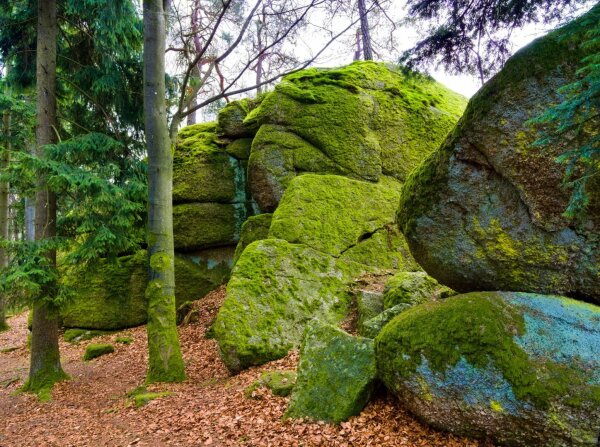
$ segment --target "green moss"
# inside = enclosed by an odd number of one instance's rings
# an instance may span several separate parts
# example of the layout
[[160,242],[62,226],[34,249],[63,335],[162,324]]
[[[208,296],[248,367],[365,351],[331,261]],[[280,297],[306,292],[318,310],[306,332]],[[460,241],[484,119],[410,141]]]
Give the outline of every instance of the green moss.
[[429,78],[400,71],[393,67],[371,62],[356,62],[348,66],[335,69],[307,69],[288,76],[265,99],[259,107],[249,114],[246,120],[263,124],[283,125],[288,131],[297,135],[320,151],[337,165],[360,178],[377,181],[382,172],[403,180],[416,163],[437,147],[459,118],[466,102],[464,98],[446,89]]
[[374,387],[376,372],[375,355],[373,341],[362,337],[353,337],[335,327],[316,322],[308,327],[301,349],[297,384],[293,391],[285,417],[296,418],[304,417],[336,423],[347,420],[351,416],[359,414],[369,400]]
[[112,334],[114,332],[110,331],[93,330],[73,328],[65,330],[64,335],[64,339],[66,342],[75,343],[81,341],[89,340],[96,337]]
[[268,371],[261,374],[260,378],[244,390],[244,395],[248,398],[255,398],[255,391],[262,387],[268,388],[275,396],[285,397],[290,395],[296,383],[297,375],[295,371]]
[[0,332],[2,332],[6,331],[10,329],[10,327],[6,322],[2,321],[1,323],[0,321]]
[[251,243],[258,240],[265,239],[268,237],[269,230],[272,218],[272,214],[267,213],[249,217],[242,226],[241,231],[240,239],[236,247],[233,262],[234,266],[237,261],[246,247]]
[[247,160],[250,156],[253,138],[241,138],[233,141],[226,146],[226,152],[231,156],[237,159]]
[[440,284],[433,278],[422,272],[399,272],[389,279],[385,286],[383,300],[385,309],[391,308],[399,304],[405,304],[414,305],[451,296],[457,294],[453,290]]
[[202,123],[183,128],[179,133],[173,159],[173,203],[200,202],[231,202],[235,197],[235,174],[233,170],[227,153],[220,143],[215,132],[216,128],[215,123]]
[[398,304],[387,309],[359,325],[359,334],[365,337],[374,339],[381,331],[385,326],[388,323],[396,316],[412,307],[412,304]]
[[252,136],[257,130],[256,126],[251,122],[244,122],[246,115],[260,104],[262,96],[254,99],[250,98],[230,102],[218,112],[218,118],[217,133],[221,136],[228,138],[236,138]]
[[349,179],[341,176],[305,174],[297,177],[290,184],[278,207],[274,213],[269,234],[273,238],[284,239],[291,243],[301,243],[334,256],[339,256],[348,249],[355,246],[394,220],[394,215],[400,193],[400,184],[393,180],[384,178],[381,182],[376,184]]
[[357,327],[359,334],[363,335],[364,329],[364,324],[384,311],[383,304],[383,297],[382,293],[363,290],[355,291],[358,316]]
[[282,240],[268,239],[254,242],[246,248],[237,263],[227,287],[227,296],[214,324],[214,332],[223,359],[227,367],[235,372],[252,365],[260,364],[285,356],[290,349],[299,345],[306,324],[317,315],[324,321],[334,324],[341,322],[346,315],[351,299],[347,291],[347,285],[356,273],[351,266],[346,265],[325,254],[301,245],[291,244]]
[[38,373],[33,377],[30,376],[21,388],[19,388],[19,392],[29,392],[37,395],[40,401],[47,402],[51,400],[51,393],[55,384],[70,379],[69,375],[65,373],[62,369],[47,368],[38,371]]
[[140,386],[131,391],[127,393],[128,397],[131,398],[135,406],[139,408],[147,404],[151,401],[160,398],[167,397],[173,395],[173,393],[168,391],[160,392],[149,392],[145,386]]
[[[525,334],[525,323],[523,315],[517,307],[507,304],[496,292],[476,292],[416,306],[402,313],[385,326],[375,340],[381,377],[394,381],[412,376],[425,358],[432,371],[442,373],[455,366],[462,358],[476,368],[486,369],[490,364],[497,368],[510,385],[517,399],[531,402],[540,408],[546,408],[560,397],[565,396],[567,405],[578,405],[574,398],[600,403],[600,387],[587,384],[588,378],[575,368],[546,359],[533,360],[514,339]],[[572,396],[572,390],[578,390],[584,396]]]
[[114,341],[117,343],[129,345],[130,344],[134,341],[132,337],[128,336],[117,336]]
[[148,321],[147,325],[149,358],[148,365],[147,383],[170,382],[180,382],[186,380],[185,369],[180,349],[179,338],[176,323],[176,311],[175,296],[169,294],[165,286],[165,282],[160,277],[149,282],[145,293],[148,303]]
[[89,344],[86,348],[83,358],[84,361],[89,361],[91,360],[107,354],[115,352],[114,346],[110,344]]
[[[74,299],[66,303],[61,310],[61,314],[64,326],[68,328],[80,328],[90,330],[115,330],[144,324],[147,320],[147,303],[145,292],[148,279],[148,265],[147,252],[142,250],[133,255],[119,258],[115,264],[103,259],[99,260],[95,265],[86,269],[72,268],[64,269],[63,282],[74,289],[75,295]],[[211,269],[206,262],[200,265],[181,257],[175,256],[175,267],[176,296],[178,303],[199,299],[220,284],[228,277],[229,267],[220,264]]]
[[175,249],[182,251],[192,251],[213,246],[236,243],[239,239],[242,224],[246,219],[248,213],[245,204],[193,203],[173,206],[173,226]]

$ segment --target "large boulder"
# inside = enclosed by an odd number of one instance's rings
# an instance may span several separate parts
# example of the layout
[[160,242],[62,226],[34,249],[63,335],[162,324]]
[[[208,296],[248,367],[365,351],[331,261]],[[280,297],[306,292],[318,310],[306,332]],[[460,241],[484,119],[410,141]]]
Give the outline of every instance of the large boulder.
[[351,301],[350,286],[353,279],[363,273],[385,271],[392,269],[415,270],[420,269],[410,255],[402,235],[392,226],[400,185],[397,181],[385,177],[378,183],[359,181],[340,176],[305,174],[292,180],[272,218],[267,239],[253,242],[246,247],[237,261],[227,288],[227,296],[215,322],[214,331],[225,364],[235,372],[247,367],[285,356],[289,350],[300,345],[305,327],[316,316],[329,324],[339,324],[348,312]]
[[[106,330],[117,330],[144,324],[147,320],[147,301],[145,294],[148,278],[148,266],[147,251],[141,250],[133,255],[120,257],[115,263],[100,259],[96,265],[82,269],[73,267],[66,268],[61,281],[72,290],[75,296],[62,307],[60,312],[64,327]],[[176,255],[175,265],[176,301],[177,305],[200,298],[223,282],[228,276],[229,266],[221,264],[196,263]]]
[[261,125],[253,141],[249,164],[250,190],[264,213],[274,211],[290,181],[300,172],[326,173],[344,175],[363,180],[376,181],[384,174],[403,181],[411,170],[443,141],[462,113],[466,101],[463,97],[447,89],[429,78],[401,71],[396,68],[368,61],[359,62],[337,69],[308,69],[286,76],[243,121],[247,125]]
[[334,423],[340,423],[355,415],[359,414],[369,400],[374,389],[377,373],[373,340],[361,337],[354,337],[335,327],[315,321],[307,329],[301,349],[297,380],[285,416],[292,418],[309,418]]
[[[440,148],[413,172],[405,184],[398,214],[400,226],[416,259],[429,274],[457,291],[490,290],[511,290],[583,296],[600,303],[600,199],[598,181],[588,191],[591,199],[586,215],[570,221],[564,214],[572,191],[562,185],[566,166],[556,163],[556,157],[567,149],[564,142],[554,144],[543,150],[530,146],[540,135],[527,121],[564,99],[557,89],[578,79],[576,72],[587,51],[579,45],[586,28],[575,22],[538,39],[509,59],[503,69],[472,98],[457,128]],[[600,21],[600,7],[595,7],[583,19]]]
[[347,313],[352,299],[345,287],[352,277],[352,269],[328,255],[303,245],[294,244],[278,239],[266,239],[254,242],[247,247],[237,262],[227,287],[227,294],[224,304],[220,309],[213,327],[215,338],[218,342],[222,358],[227,367],[233,372],[285,356],[289,350],[300,344],[306,324],[315,316],[328,323],[339,324]]
[[378,371],[385,384],[407,408],[421,419],[437,428],[472,437],[489,438],[502,445],[519,446],[579,446],[596,447],[600,430],[600,307],[563,297],[511,292],[474,292],[416,306],[403,312],[386,325],[375,340]]

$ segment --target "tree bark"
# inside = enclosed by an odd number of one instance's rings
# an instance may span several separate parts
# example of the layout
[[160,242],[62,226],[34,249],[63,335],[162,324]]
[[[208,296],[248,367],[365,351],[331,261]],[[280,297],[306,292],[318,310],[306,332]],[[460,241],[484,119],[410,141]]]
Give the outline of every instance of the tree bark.
[[[0,237],[6,240],[9,238],[9,186],[8,182],[0,182]],[[9,111],[3,114],[3,123],[5,142],[2,154],[0,156],[0,171],[4,172],[8,167],[10,160],[10,133],[11,119]],[[6,318],[6,301],[4,296],[0,293],[0,331],[8,329]],[[6,249],[0,248],[0,268],[6,268],[8,264],[8,257]]]
[[364,60],[373,60],[373,55],[372,44],[371,40],[365,0],[357,0],[360,18],[361,29],[363,44],[363,50]]
[[172,210],[172,175],[173,163],[169,133],[167,123],[165,85],[165,60],[166,20],[163,0],[144,0],[144,101],[145,129],[148,153],[149,204],[148,219],[148,247],[150,264],[149,281],[146,291],[148,302],[148,320],[147,329],[149,356],[148,382],[172,382],[185,380],[185,371],[180,349],[176,320],[174,272],[174,256]]
[[[36,118],[36,139],[37,155],[43,157],[45,145],[54,143],[56,138],[56,39],[58,30],[56,12],[56,0],[38,1],[36,88],[37,97]],[[54,384],[67,377],[61,367],[58,340],[59,317],[57,308],[53,301],[56,288],[51,285],[47,285],[42,288],[41,295],[35,299],[33,306],[33,315],[30,370],[28,382],[24,386],[25,390],[39,393],[41,397],[46,397]],[[48,190],[45,178],[41,177],[37,180],[36,193],[35,239],[39,240],[56,236],[56,196]],[[52,267],[56,268],[56,250],[50,250],[46,255]]]

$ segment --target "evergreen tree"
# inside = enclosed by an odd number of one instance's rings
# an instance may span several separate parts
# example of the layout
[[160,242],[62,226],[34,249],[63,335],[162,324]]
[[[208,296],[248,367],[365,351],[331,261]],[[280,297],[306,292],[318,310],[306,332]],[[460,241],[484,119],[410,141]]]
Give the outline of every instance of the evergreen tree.
[[531,23],[552,23],[569,17],[580,6],[590,2],[586,0],[478,0],[467,2],[456,0],[408,0],[408,16],[417,23],[421,21],[433,24],[427,31],[427,36],[402,55],[400,62],[410,67],[425,67],[434,62],[440,63],[448,71],[454,73],[466,73],[477,76],[482,84],[501,67],[510,55],[510,37],[513,31]]

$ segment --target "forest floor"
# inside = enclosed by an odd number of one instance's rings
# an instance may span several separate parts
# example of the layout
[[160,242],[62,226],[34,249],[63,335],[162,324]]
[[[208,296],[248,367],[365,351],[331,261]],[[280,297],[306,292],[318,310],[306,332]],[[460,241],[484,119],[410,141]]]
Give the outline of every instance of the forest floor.
[[[488,445],[437,432],[421,424],[400,408],[392,396],[382,391],[361,414],[338,426],[299,420],[282,420],[288,398],[273,396],[268,390],[259,391],[255,398],[246,398],[243,391],[265,371],[281,369],[296,369],[297,353],[292,353],[284,359],[247,370],[238,375],[231,376],[220,359],[216,342],[205,338],[205,333],[223,300],[224,290],[220,289],[202,299],[199,320],[179,328],[183,354],[186,362],[188,378],[185,383],[154,386],[148,387],[149,391],[171,391],[172,395],[153,400],[138,409],[127,394],[144,383],[147,361],[145,327],[139,327],[76,344],[60,341],[63,366],[72,379],[54,386],[51,402],[41,403],[35,396],[16,392],[27,376],[29,357],[27,346],[27,312],[8,319],[12,329],[0,334],[0,447],[20,446],[278,446],[481,446]],[[117,351],[85,363],[82,358],[87,343],[113,343]],[[116,335],[132,337],[133,341],[130,345],[114,343]]]

